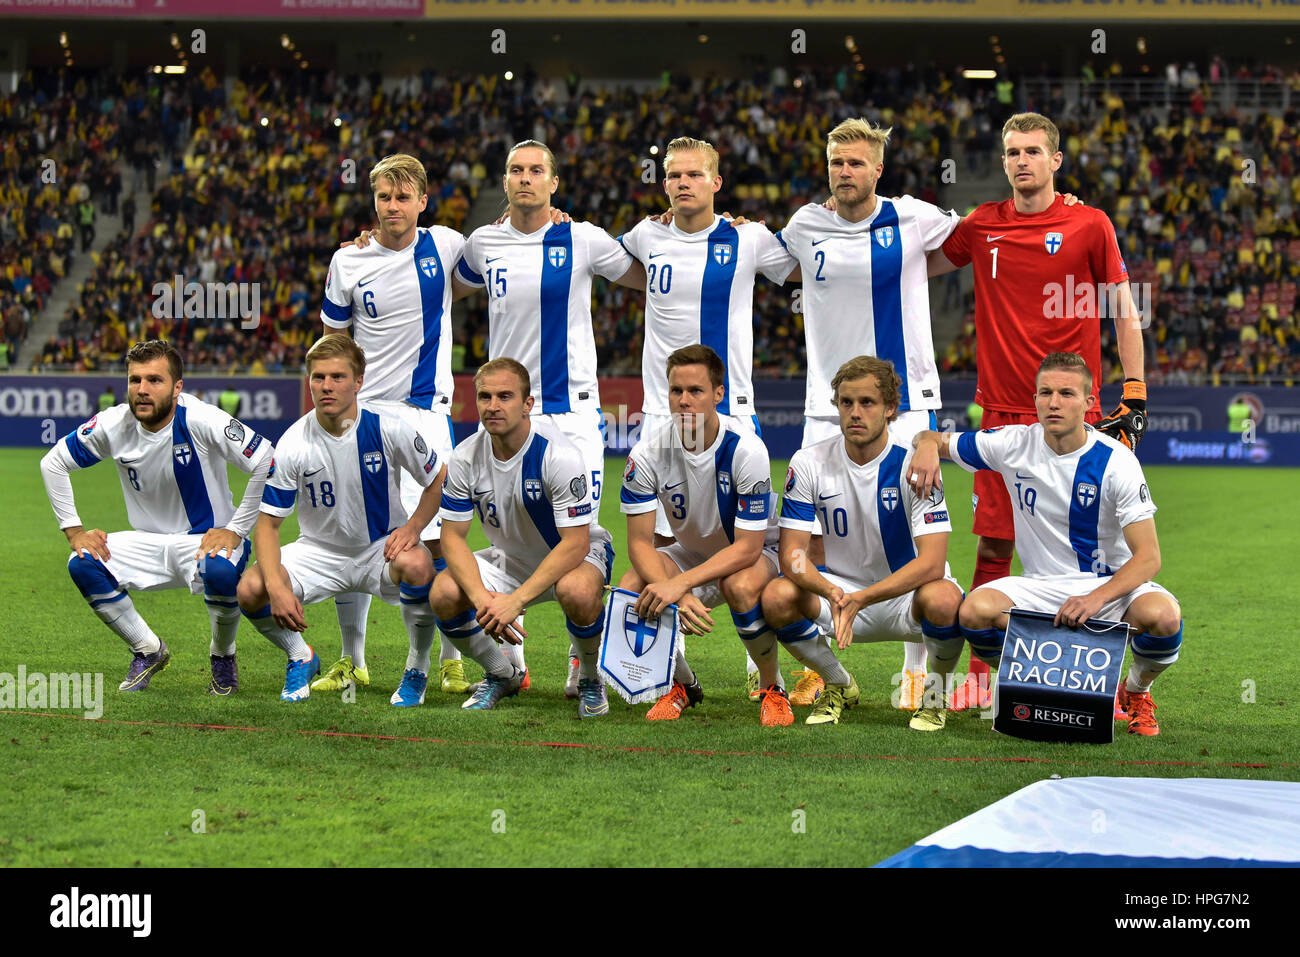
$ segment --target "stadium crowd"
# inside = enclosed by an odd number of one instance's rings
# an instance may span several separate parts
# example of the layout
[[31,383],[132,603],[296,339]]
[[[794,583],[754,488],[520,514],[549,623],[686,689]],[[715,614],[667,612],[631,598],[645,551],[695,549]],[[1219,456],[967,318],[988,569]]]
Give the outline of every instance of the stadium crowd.
[[[149,220],[108,246],[53,339],[27,363],[95,368],[117,362],[130,339],[168,336],[197,364],[256,373],[298,369],[314,331],[325,270],[334,247],[374,220],[365,174],[381,155],[408,151],[425,159],[435,186],[423,221],[464,230],[471,206],[484,188],[495,191],[508,145],[528,136],[553,144],[560,163],[557,207],[619,235],[667,204],[648,148],[689,129],[717,144],[725,180],[717,207],[780,227],[800,205],[823,196],[825,131],[845,117],[865,112],[894,129],[879,194],[909,193],[943,205],[939,163],[960,150],[969,169],[995,154],[1004,95],[935,69],[810,71],[792,77],[779,67],[746,81],[663,76],[655,91],[568,81],[567,99],[554,81],[424,74],[402,92],[385,92],[374,79],[249,71],[226,90],[212,75],[84,84],[57,100],[30,88],[6,99],[4,136],[27,149],[9,150],[0,182],[8,212],[0,220],[0,303],[7,338],[19,334],[74,254],[74,200],[96,187],[108,209],[116,202],[116,161],[123,148],[152,197]],[[1057,188],[1076,193],[1112,216],[1133,279],[1155,290],[1147,353],[1153,381],[1178,381],[1205,372],[1243,376],[1290,376],[1300,372],[1300,315],[1296,311],[1300,240],[1293,211],[1300,200],[1300,137],[1289,117],[1246,117],[1190,107],[1132,109],[1109,91],[1079,104],[1028,104],[1062,113],[1064,161]],[[178,275],[201,282],[259,282],[262,321],[252,335],[229,321],[156,317],[153,286]],[[755,375],[798,376],[804,368],[804,338],[792,290],[759,283],[755,292]],[[643,297],[598,279],[594,285],[597,357],[608,374],[638,374]],[[8,157],[38,155],[45,139],[61,150],[78,183],[66,191],[34,188],[39,173]],[[487,302],[470,298],[457,363],[471,368],[487,358]],[[973,370],[973,322],[941,357],[945,373]],[[1105,329],[1106,377],[1121,377],[1113,336]]]

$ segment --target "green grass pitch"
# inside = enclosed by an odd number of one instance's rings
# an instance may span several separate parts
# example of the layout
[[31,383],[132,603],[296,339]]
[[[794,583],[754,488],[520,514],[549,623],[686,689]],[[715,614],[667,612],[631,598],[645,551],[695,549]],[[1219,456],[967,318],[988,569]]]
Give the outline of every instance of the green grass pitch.
[[[41,487],[38,450],[0,450],[9,539],[3,574],[5,606],[0,672],[103,672],[104,718],[89,722],[76,713],[0,711],[6,799],[0,803],[0,864],[7,866],[358,865],[868,865],[1035,780],[1052,775],[1211,776],[1298,780],[1294,627],[1286,598],[1294,587],[1300,516],[1293,506],[1295,471],[1165,467],[1148,469],[1165,559],[1159,579],[1182,601],[1186,621],[1184,656],[1155,686],[1162,734],[1150,739],[1119,733],[1113,746],[1038,745],[996,735],[977,714],[955,715],[941,735],[917,735],[887,702],[902,653],[896,644],[853,646],[844,657],[863,689],[863,704],[836,727],[795,726],[765,730],[745,696],[741,645],[724,609],[714,635],[690,644],[707,699],[677,722],[653,725],[611,693],[611,716],[583,723],[562,695],[567,644],[556,605],[529,612],[531,690],[487,713],[462,712],[460,701],[432,692],[422,708],[401,712],[387,704],[405,663],[406,639],[398,610],[374,602],[367,649],[373,684],[352,705],[330,695],[292,706],[278,701],[284,657],[245,623],[240,631],[241,692],[228,700],[208,697],[207,616],[200,599],[178,592],[136,593],[137,607],[173,650],[172,665],[145,694],[118,694],[128,652],[93,616],[65,573],[67,550]],[[124,529],[125,511],[113,471],[104,466],[75,476],[79,509],[90,526]],[[954,525],[949,557],[957,579],[968,583],[973,567],[968,475],[953,468],[945,475]],[[327,664],[338,654],[337,626],[329,603],[308,609],[308,637]],[[601,522],[623,538],[616,491],[623,461],[610,459]],[[628,566],[621,547],[614,578]]]

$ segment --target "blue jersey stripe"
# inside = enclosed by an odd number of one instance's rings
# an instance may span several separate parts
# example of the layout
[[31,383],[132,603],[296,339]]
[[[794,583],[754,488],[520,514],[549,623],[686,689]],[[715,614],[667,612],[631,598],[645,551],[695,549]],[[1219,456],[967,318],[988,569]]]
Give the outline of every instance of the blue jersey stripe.
[[784,239],[781,231],[777,231],[775,234],[775,238],[780,242],[783,248],[788,250],[788,246]]
[[870,241],[874,336],[877,357],[891,361],[901,380],[899,412],[909,411],[910,407],[902,308],[901,281],[903,242],[896,208],[892,202],[880,200],[883,205],[870,231]]
[[363,493],[369,540],[372,543],[386,536],[390,530],[388,463],[385,456],[379,416],[372,411],[363,409],[356,430],[359,469]]
[[269,483],[265,485],[261,501],[266,504],[276,508],[291,508],[295,504],[297,489],[286,490],[271,486]]
[[635,492],[623,486],[620,491],[620,502],[626,504],[645,504],[656,500],[655,493],[643,494]]
[[466,498],[462,499],[453,497],[449,495],[444,491],[441,496],[440,507],[452,512],[461,513],[472,512],[474,508],[472,499]]
[[790,499],[786,497],[782,502],[781,511],[781,518],[786,518],[804,522],[813,522],[815,518],[815,512],[813,504]]
[[326,297],[322,303],[322,311],[331,319],[337,322],[345,322],[351,320],[351,307],[337,305]]
[[560,536],[555,525],[553,509],[544,482],[542,469],[545,452],[549,444],[548,440],[539,434],[535,434],[531,445],[525,455],[521,465],[521,485],[520,492],[525,509],[537,530],[549,547],[554,548],[560,543]]
[[214,523],[213,511],[197,450],[187,426],[187,412],[184,406],[177,402],[173,422],[173,470],[190,526],[190,533],[205,532],[211,529]]
[[485,285],[484,277],[472,269],[466,260],[462,258],[458,263],[456,267],[457,274],[465,281],[469,283],[480,287]]
[[979,470],[993,470],[985,461],[979,451],[977,438],[978,432],[965,432],[958,435],[956,443],[957,453],[963,461]]
[[715,487],[719,516],[724,531],[729,541],[734,543],[734,529],[738,500],[733,465],[735,452],[739,441],[739,434],[727,430],[720,445],[715,452]]
[[100,459],[96,456],[81,442],[77,432],[73,431],[64,439],[66,448],[79,468],[86,468],[98,463]]
[[419,285],[423,325],[423,339],[411,381],[409,402],[423,409],[431,408],[435,394],[446,279],[444,268],[432,234],[428,232],[421,232],[413,253]]
[[707,244],[707,256],[701,289],[699,342],[713,349],[723,361],[725,390],[722,402],[716,407],[719,414],[730,414],[731,388],[728,357],[730,300],[740,246],[737,231],[731,223],[723,218],[710,235]]
[[573,262],[572,224],[551,225],[543,239],[540,295],[541,327],[540,331],[542,412],[546,414],[571,412],[569,397],[568,315]]
[[892,446],[879,468],[877,475],[877,506],[879,527],[890,571],[895,572],[916,557],[911,531],[910,514],[905,504],[900,470],[908,452],[900,446]]
[[1094,562],[1098,569],[1095,573],[1101,576],[1113,574],[1113,569],[1107,566],[1098,548],[1101,489],[1105,471],[1113,450],[1103,442],[1097,442],[1079,458],[1070,491],[1069,538],[1076,555],[1080,571],[1094,573]]

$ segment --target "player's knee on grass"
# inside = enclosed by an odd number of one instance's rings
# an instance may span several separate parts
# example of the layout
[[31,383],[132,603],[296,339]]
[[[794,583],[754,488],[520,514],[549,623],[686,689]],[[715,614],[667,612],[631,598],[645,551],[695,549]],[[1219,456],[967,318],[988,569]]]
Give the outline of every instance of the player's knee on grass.
[[206,593],[210,595],[227,596],[236,594],[240,576],[234,564],[224,557],[216,556],[207,556],[200,561],[200,570]]
[[68,571],[74,583],[87,601],[94,602],[116,594],[119,589],[116,580],[102,563],[96,558],[73,554],[68,561]]
[[939,626],[950,626],[956,623],[962,601],[961,590],[951,582],[944,580],[927,582],[917,590],[915,601],[916,610],[921,618]]
[[600,572],[590,563],[583,562],[578,568],[567,573],[559,579],[555,587],[556,598],[567,618],[578,623],[586,623],[596,620],[601,615],[603,604],[603,579]]
[[761,598],[764,619],[775,629],[790,624],[802,617],[798,607],[801,589],[787,578],[776,578],[769,582],[763,590]]
[[1132,603],[1124,619],[1140,631],[1154,636],[1165,637],[1173,635],[1182,627],[1181,610],[1176,601],[1164,595],[1152,593],[1142,596]]

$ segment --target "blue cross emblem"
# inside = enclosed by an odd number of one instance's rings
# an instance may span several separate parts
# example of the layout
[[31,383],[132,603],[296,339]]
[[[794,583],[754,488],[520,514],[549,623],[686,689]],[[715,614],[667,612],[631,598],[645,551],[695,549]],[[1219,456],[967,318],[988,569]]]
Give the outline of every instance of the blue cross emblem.
[[886,226],[873,230],[873,238],[878,245],[883,248],[889,248],[893,242],[895,237],[894,226]]
[[729,243],[720,243],[713,246],[713,256],[718,265],[725,266],[731,261],[734,251],[733,245]]
[[644,620],[637,615],[633,606],[629,605],[625,608],[624,627],[625,639],[630,649],[637,657],[641,657],[653,647],[657,639],[658,633],[658,619]]
[[729,471],[720,471],[717,476],[717,482],[719,489],[724,496],[730,493],[731,477]]
[[192,451],[189,443],[181,443],[173,445],[173,452],[174,458],[181,466],[187,466],[192,456]]
[[1046,249],[1050,255],[1055,255],[1059,250],[1063,243],[1063,234],[1060,232],[1048,232],[1044,240]]
[[1090,507],[1097,497],[1098,493],[1098,487],[1094,484],[1081,482],[1076,485],[1076,497],[1080,505],[1086,509]]
[[540,499],[542,492],[542,486],[540,480],[534,479],[526,479],[523,484],[524,490],[527,496],[531,499],[535,501]]
[[881,489],[880,494],[881,501],[887,511],[893,512],[898,505],[900,498],[900,489],[892,486]]
[[419,260],[418,266],[421,272],[427,277],[431,279],[435,278],[438,273],[438,264],[436,258],[432,257],[424,257]]
[[563,267],[567,258],[567,251],[564,247],[556,246],[550,248],[547,252],[548,261],[554,268],[559,269]]
[[372,473],[378,473],[383,465],[383,456],[381,452],[375,451],[364,453],[363,462],[368,471]]

